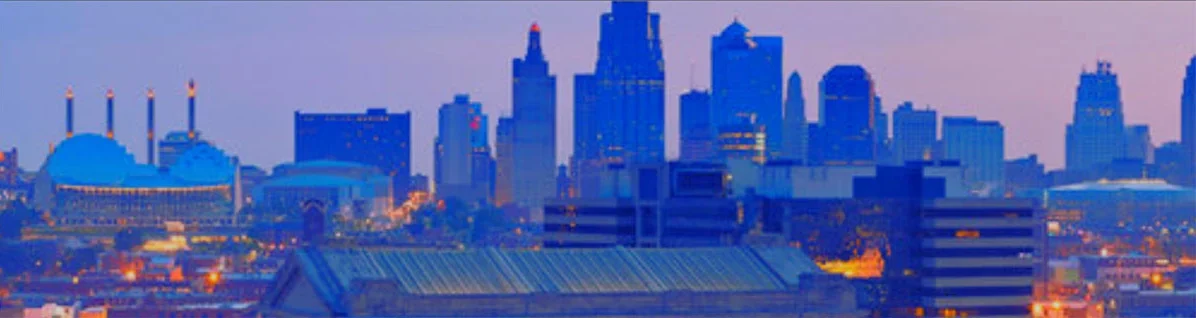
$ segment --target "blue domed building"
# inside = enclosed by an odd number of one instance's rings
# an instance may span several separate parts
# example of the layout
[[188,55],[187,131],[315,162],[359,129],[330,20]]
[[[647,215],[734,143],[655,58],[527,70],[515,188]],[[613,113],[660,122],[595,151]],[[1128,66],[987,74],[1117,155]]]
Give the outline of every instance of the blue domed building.
[[50,212],[56,226],[106,227],[133,226],[157,227],[169,222],[180,222],[188,226],[222,226],[233,225],[234,213],[237,209],[240,190],[237,184],[237,161],[209,144],[201,144],[180,155],[177,163],[169,168],[137,163],[127,149],[112,139],[96,134],[80,134],[65,140],[56,146],[48,157],[38,175],[34,202],[39,210]]

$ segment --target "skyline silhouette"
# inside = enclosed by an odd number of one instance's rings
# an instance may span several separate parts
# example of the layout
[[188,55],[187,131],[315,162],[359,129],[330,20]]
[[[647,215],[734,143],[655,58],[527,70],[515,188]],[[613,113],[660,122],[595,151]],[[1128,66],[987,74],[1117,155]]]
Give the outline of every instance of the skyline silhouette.
[[[247,164],[269,167],[293,159],[292,112],[363,112],[366,108],[383,107],[394,113],[412,111],[412,172],[431,174],[436,109],[455,93],[467,93],[484,105],[493,120],[511,114],[510,59],[523,55],[527,26],[536,21],[543,29],[543,47],[557,82],[557,160],[564,163],[572,152],[573,74],[593,71],[598,39],[598,15],[608,10],[607,2],[417,3],[180,3],[168,5],[153,3],[0,3],[0,108],[7,120],[0,127],[0,148],[16,147],[23,153],[22,168],[35,171],[50,146],[64,137],[62,96],[69,85],[75,89],[75,133],[103,133],[105,89],[116,90],[116,138],[143,162],[145,94],[147,86],[156,89],[157,134],[186,129],[186,80],[194,77],[198,83],[198,128],[206,138]],[[1195,49],[1196,3],[817,3],[653,2],[650,10],[660,13],[666,73],[666,158],[678,157],[678,97],[691,87],[710,88],[710,39],[736,17],[756,34],[785,37],[784,70],[803,74],[807,118],[817,118],[817,79],[835,64],[862,64],[872,75],[887,114],[903,101],[912,100],[916,108],[933,107],[943,116],[969,116],[1000,121],[1006,128],[1006,159],[1037,153],[1050,169],[1063,166],[1065,127],[1070,120],[1081,69],[1094,70],[1097,58],[1109,60],[1120,77],[1127,125],[1150,124],[1154,143],[1178,140],[1181,83],[1184,69]],[[842,28],[842,21],[858,22]]]

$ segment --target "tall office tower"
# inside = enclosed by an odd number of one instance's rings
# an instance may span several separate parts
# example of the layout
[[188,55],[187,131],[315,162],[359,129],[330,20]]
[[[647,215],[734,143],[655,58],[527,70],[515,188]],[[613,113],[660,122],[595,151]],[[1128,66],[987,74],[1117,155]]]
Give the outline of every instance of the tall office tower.
[[1194,55],[1186,68],[1181,99],[1181,143],[1193,158],[1191,162],[1193,166],[1196,166],[1196,55]]
[[1124,156],[1125,152],[1124,142],[1125,130],[1120,91],[1117,80],[1117,75],[1111,71],[1111,63],[1102,60],[1097,62],[1097,70],[1093,72],[1082,72],[1077,90],[1073,121],[1067,128],[1066,139],[1066,168],[1070,170],[1085,170],[1092,169],[1102,164],[1106,164]]
[[599,141],[600,156],[607,162],[664,162],[664,63],[661,49],[659,15],[649,12],[647,1],[613,1],[610,13],[603,14],[601,19],[598,60],[596,65],[598,120],[602,137]]
[[937,199],[922,208],[915,222],[910,223],[918,234],[913,236],[912,278],[913,288],[909,289],[913,294],[915,316],[936,317],[1028,317],[1031,313],[1036,252],[1042,244],[1044,226],[1032,200],[996,199]]
[[1154,160],[1159,171],[1159,175],[1169,183],[1189,187],[1196,186],[1196,177],[1193,177],[1193,168],[1189,161],[1188,153],[1184,146],[1178,142],[1168,142],[1159,146],[1155,151]]
[[808,159],[809,143],[809,135],[805,110],[805,102],[801,85],[801,77],[797,71],[793,71],[790,75],[787,82],[787,94],[784,107],[785,109],[784,114],[783,131],[782,135],[784,142],[784,158],[803,162]]
[[147,90],[147,164],[152,165],[154,164],[154,157],[155,153],[154,146],[155,141],[154,132],[154,103],[155,95],[154,90],[151,88]]
[[849,164],[873,164],[876,158],[875,125],[876,113],[874,83],[865,69],[858,65],[836,65],[824,75],[820,84],[820,108],[819,133],[821,147],[816,151],[811,151],[811,156],[815,163],[834,165]]
[[577,74],[574,78],[574,116],[573,120],[574,136],[574,152],[570,159],[570,166],[573,186],[580,197],[594,197],[599,195],[601,186],[601,172],[603,165],[599,143],[600,131],[599,114],[597,102],[597,81],[595,76],[591,74]]
[[513,92],[513,168],[509,177],[513,180],[512,198],[515,203],[532,211],[533,218],[542,211],[543,201],[555,195],[556,141],[556,77],[549,74],[549,64],[545,59],[541,47],[541,30],[538,24],[533,23],[530,28],[525,56],[513,60],[512,88]]
[[470,107],[469,115],[471,119],[469,126],[471,130],[470,141],[471,148],[470,163],[471,167],[470,172],[472,186],[477,196],[471,199],[493,202],[496,165],[489,142],[488,115],[482,111],[482,105],[477,102],[471,102],[468,95],[464,95],[464,100],[459,102],[468,103]]
[[736,19],[719,34],[713,37],[711,43],[712,97],[711,101],[716,127],[721,132],[724,126],[742,127],[743,124],[758,124],[763,127],[766,140],[766,152],[768,158],[776,158],[782,154],[783,135],[781,126],[783,121],[783,73],[782,68],[783,46],[782,38],[777,36],[762,36],[750,35],[748,29]]
[[[406,201],[411,181],[411,149],[411,112],[388,113],[386,109],[372,108],[363,113],[303,113],[296,111],[294,116],[295,142],[295,162],[322,160],[330,160],[354,162],[377,167],[392,178],[392,203],[396,205]],[[176,135],[174,139],[186,139],[181,135]],[[198,140],[199,135],[187,136]],[[165,155],[162,160],[165,165]]]
[[105,136],[109,139],[114,139],[114,93],[112,89],[108,89],[106,95],[106,99],[107,105],[106,109],[107,119],[106,123],[107,127]]
[[575,142],[585,142],[575,155],[577,180],[583,198],[599,194],[601,168],[610,163],[664,162],[664,65],[660,37],[660,15],[649,12],[647,1],[613,1],[610,12],[601,15],[597,62],[593,76],[579,75],[575,84],[575,121],[590,121],[593,126],[585,127],[575,126]]
[[471,141],[474,130],[480,129],[481,123],[474,121],[468,95],[456,95],[453,102],[444,104],[439,110],[438,133],[436,140],[435,169],[434,182],[437,195],[441,197],[457,194],[468,194],[472,189],[473,180],[471,171],[473,166],[471,162],[473,147]]
[[1153,163],[1153,155],[1155,147],[1151,139],[1150,130],[1148,125],[1131,125],[1126,130],[1126,137],[1125,141],[1126,149],[1125,158],[1140,160],[1144,163]]
[[497,122],[496,130],[495,157],[496,164],[495,175],[495,181],[494,204],[497,206],[502,206],[513,202],[513,191],[517,184],[521,187],[529,185],[514,183],[513,178],[514,170],[516,166],[515,161],[516,154],[515,152],[514,119],[509,117],[500,117]]
[[710,162],[716,160],[715,129],[712,122],[711,97],[708,91],[691,90],[680,96],[680,137],[681,141],[680,148],[680,160],[690,162]]
[[943,117],[943,154],[945,159],[959,160],[965,169],[964,180],[975,195],[983,197],[992,196],[1000,196],[1004,188],[1004,128],[998,121],[980,121],[973,117]]
[[931,109],[914,109],[912,102],[907,101],[901,104],[893,113],[893,133],[892,144],[894,161],[902,164],[908,161],[931,160],[937,138],[937,112]]

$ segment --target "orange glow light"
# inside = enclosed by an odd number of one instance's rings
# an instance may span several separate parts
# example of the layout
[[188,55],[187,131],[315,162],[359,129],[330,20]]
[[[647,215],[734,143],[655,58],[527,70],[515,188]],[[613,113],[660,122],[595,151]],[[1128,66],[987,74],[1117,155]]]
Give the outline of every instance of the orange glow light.
[[70,86],[69,85],[66,91],[66,98],[69,99],[73,99],[74,97],[73,88]]
[[147,91],[147,98],[151,99],[155,98],[155,94],[153,89],[152,88],[148,88]]
[[112,89],[108,89],[106,94],[106,98],[109,99],[113,99],[114,97],[114,93]]
[[195,82],[192,78],[188,83],[187,85],[188,95],[189,98],[192,98],[196,96],[196,86]]

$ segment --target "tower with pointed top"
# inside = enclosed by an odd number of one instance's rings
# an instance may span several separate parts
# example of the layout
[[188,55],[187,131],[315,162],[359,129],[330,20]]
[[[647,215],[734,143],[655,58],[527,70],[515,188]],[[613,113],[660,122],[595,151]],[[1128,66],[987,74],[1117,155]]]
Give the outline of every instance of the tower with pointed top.
[[153,165],[155,161],[154,158],[155,154],[154,145],[155,141],[154,132],[154,128],[155,94],[153,88],[148,88],[147,91],[147,164]]
[[188,104],[188,131],[187,135],[190,140],[195,140],[197,137],[197,133],[195,128],[196,86],[194,79],[190,79],[187,84]]
[[783,128],[784,152],[783,157],[790,160],[794,160],[803,162],[807,160],[809,138],[807,130],[807,119],[805,113],[805,102],[801,85],[801,77],[797,71],[793,71],[790,75],[787,82],[787,94],[784,106],[784,119]]
[[106,123],[107,127],[105,136],[109,139],[114,139],[114,93],[112,89],[108,89],[106,95],[107,106],[106,109],[107,119]]
[[66,138],[70,138],[73,137],[74,131],[73,126],[74,96],[73,89],[68,86],[66,93]]
[[1076,98],[1072,124],[1068,125],[1066,135],[1066,166],[1067,170],[1083,171],[1090,170],[1111,162],[1125,155],[1124,137],[1125,127],[1117,75],[1111,71],[1111,63],[1098,59],[1096,72],[1082,72],[1076,92]]
[[752,35],[747,27],[737,19],[712,38],[711,66],[712,74],[712,107],[718,131],[728,127],[738,127],[749,125],[756,127],[765,134],[765,150],[766,158],[776,158],[781,156],[783,140],[782,126],[783,118],[783,76],[782,63],[783,43],[781,37]]
[[513,139],[513,167],[510,178],[514,187],[511,192],[514,203],[531,211],[533,220],[538,219],[545,199],[555,195],[556,142],[556,77],[549,72],[549,64],[544,55],[541,44],[541,29],[537,22],[529,27],[527,45],[525,55],[512,61],[512,86],[513,128],[511,132]]

